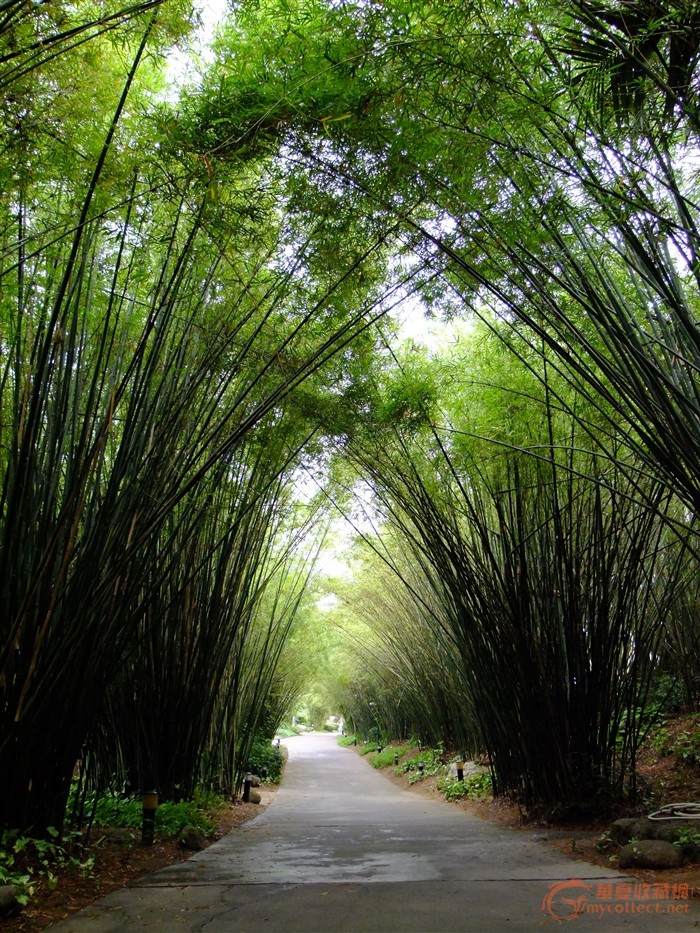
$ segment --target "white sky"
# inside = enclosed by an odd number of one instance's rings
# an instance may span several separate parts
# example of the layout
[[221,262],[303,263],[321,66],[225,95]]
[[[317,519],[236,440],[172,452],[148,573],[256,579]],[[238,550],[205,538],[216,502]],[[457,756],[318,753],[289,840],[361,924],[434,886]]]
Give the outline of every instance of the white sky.
[[208,49],[215,33],[216,25],[229,13],[228,0],[205,0],[196,5],[201,19],[201,27],[193,35],[190,41],[188,52],[176,50],[170,55],[167,68],[167,76],[172,88],[172,96],[176,98],[178,86],[195,74],[194,63],[197,58],[205,61],[209,58]]

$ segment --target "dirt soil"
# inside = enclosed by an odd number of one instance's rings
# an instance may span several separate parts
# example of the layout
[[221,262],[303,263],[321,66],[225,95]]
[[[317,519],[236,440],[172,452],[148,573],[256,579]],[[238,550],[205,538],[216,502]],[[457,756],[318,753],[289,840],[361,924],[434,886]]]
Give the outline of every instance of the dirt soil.
[[[0,921],[3,933],[35,933],[87,906],[116,889],[129,886],[143,876],[169,865],[189,858],[193,853],[181,847],[175,841],[157,838],[152,846],[143,846],[140,841],[140,834],[132,830],[97,829],[92,832],[93,840],[87,853],[95,857],[94,867],[88,872],[82,872],[74,868],[67,868],[56,871],[56,882],[52,890],[44,879],[40,881],[26,909],[18,916]],[[259,788],[262,800],[259,805],[237,801],[221,812],[216,832],[206,840],[209,845],[256,816],[271,802],[277,789],[274,784]]]

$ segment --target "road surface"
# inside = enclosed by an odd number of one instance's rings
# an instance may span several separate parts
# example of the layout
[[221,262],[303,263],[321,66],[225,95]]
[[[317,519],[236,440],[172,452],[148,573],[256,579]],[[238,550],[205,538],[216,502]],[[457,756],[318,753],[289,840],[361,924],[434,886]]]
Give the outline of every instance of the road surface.
[[50,929],[56,933],[120,933],[124,931],[201,931],[205,933],[428,933],[480,933],[555,929],[568,922],[567,933],[627,930],[668,932],[697,930],[700,913],[681,889],[651,888],[613,871],[567,859],[535,839],[532,834],[505,830],[468,815],[454,805],[399,789],[352,750],[338,748],[334,735],[303,735],[288,740],[289,757],[281,788],[268,808],[259,816],[189,860],[150,875],[131,888],[118,891]]

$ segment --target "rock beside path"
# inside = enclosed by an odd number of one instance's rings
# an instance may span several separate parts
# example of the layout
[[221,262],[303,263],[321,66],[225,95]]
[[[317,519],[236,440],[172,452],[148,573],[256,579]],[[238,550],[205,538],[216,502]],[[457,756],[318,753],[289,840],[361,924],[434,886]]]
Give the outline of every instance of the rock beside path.
[[6,917],[16,912],[19,907],[16,897],[18,892],[16,886],[12,884],[0,885],[0,917]]
[[680,867],[684,861],[682,852],[678,847],[669,842],[656,839],[644,839],[629,843],[622,848],[619,855],[618,863],[621,868],[671,869]]
[[[614,822],[611,826],[609,832],[610,839],[619,846],[626,846],[630,843],[640,840],[654,840],[674,844],[674,848],[681,853],[682,859],[687,859],[693,861],[700,859],[700,822],[696,820],[652,820],[648,818],[622,818]],[[650,866],[660,868],[665,866]]]
[[206,846],[206,838],[201,830],[191,825],[186,825],[180,833],[178,841],[180,845],[184,848],[191,851],[202,851]]

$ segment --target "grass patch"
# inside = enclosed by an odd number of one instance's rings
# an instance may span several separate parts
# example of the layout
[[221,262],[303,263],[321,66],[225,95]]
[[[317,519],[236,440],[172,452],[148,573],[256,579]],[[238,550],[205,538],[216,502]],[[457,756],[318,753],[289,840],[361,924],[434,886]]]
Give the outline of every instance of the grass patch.
[[403,745],[399,746],[388,746],[379,753],[375,754],[371,761],[373,767],[379,769],[391,766],[395,764],[395,760],[397,755],[401,758],[408,750],[408,746]]

